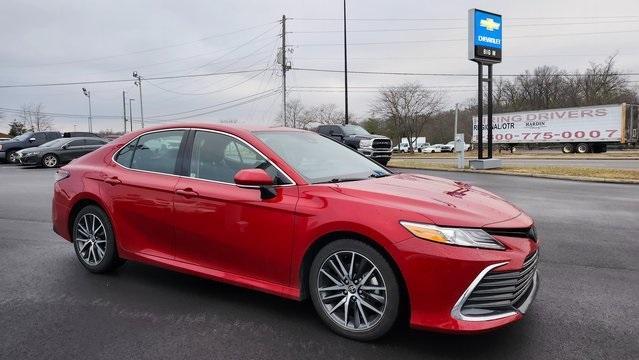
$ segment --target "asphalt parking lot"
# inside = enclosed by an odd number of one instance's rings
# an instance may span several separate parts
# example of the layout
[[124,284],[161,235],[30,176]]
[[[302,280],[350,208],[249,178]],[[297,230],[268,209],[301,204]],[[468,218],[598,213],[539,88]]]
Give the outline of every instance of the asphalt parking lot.
[[486,188],[514,202],[535,218],[543,244],[540,267],[541,287],[535,302],[524,320],[505,328],[481,335],[457,336],[402,329],[375,343],[359,343],[333,335],[317,318],[310,303],[300,303],[130,262],[112,275],[92,275],[85,271],[76,259],[72,246],[51,231],[50,204],[54,170],[0,166],[0,359],[49,358],[117,358],[298,359],[302,358],[337,359],[511,358],[524,359],[637,359],[639,350],[639,186],[574,182],[570,181],[466,173],[422,172],[461,180]]
[[[635,159],[603,159],[599,160],[563,159],[524,159],[502,158],[502,164],[505,166],[517,166],[532,167],[551,166],[574,167],[604,168],[613,169],[626,169],[635,170],[639,169],[639,160]],[[442,164],[457,164],[457,158],[444,159],[440,158],[435,158],[431,159],[427,158],[423,162]]]

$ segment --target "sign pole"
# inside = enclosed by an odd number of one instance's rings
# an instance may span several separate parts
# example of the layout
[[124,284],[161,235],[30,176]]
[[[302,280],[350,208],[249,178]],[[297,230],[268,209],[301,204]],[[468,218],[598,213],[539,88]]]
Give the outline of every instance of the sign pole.
[[477,62],[478,66],[478,103],[477,114],[478,148],[478,159],[483,159],[483,65],[481,62]]
[[488,64],[488,77],[487,81],[488,83],[487,106],[487,141],[488,153],[487,158],[492,160],[493,150],[493,106],[492,79],[493,73],[492,68],[492,64]]

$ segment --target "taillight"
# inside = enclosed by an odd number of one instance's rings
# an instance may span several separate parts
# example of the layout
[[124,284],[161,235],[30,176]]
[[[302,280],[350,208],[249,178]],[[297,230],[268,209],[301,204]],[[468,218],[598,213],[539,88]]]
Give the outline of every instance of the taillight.
[[61,169],[58,169],[55,174],[55,182],[57,182],[64,179],[69,177],[70,175],[69,171]]

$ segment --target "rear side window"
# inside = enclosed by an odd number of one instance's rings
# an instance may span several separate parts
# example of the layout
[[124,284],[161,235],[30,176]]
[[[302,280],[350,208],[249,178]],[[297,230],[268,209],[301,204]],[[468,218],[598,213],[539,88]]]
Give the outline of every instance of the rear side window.
[[133,169],[172,174],[174,173],[181,143],[185,133],[185,130],[171,130],[169,131],[157,132],[144,135],[139,138],[132,149],[128,146],[121,150],[116,161],[126,167],[127,157],[131,156],[129,167]]
[[98,139],[85,139],[86,145],[93,146],[100,146],[105,144],[106,143],[104,140]]
[[137,138],[136,140],[130,143],[120,150],[118,154],[115,159],[118,163],[128,168],[131,167],[131,162],[133,157],[133,153],[137,143]]
[[75,140],[68,143],[68,147],[78,147],[86,145],[84,140]]

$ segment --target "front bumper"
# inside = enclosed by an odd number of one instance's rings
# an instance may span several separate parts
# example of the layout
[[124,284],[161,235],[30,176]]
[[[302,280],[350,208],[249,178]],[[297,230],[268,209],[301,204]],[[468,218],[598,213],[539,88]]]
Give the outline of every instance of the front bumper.
[[512,311],[502,311],[498,313],[482,314],[465,313],[461,310],[466,301],[477,285],[491,270],[508,273],[520,271],[523,267],[525,259],[538,250],[537,243],[531,239],[496,236],[508,248],[504,251],[468,248],[439,244],[416,238],[410,238],[397,244],[392,255],[396,259],[405,282],[410,303],[410,322],[412,327],[437,331],[458,333],[486,331],[501,327],[521,319],[535,297],[539,284],[539,278],[535,268],[531,287]]
[[392,154],[392,150],[390,149],[381,150],[377,149],[369,148],[359,148],[358,151],[359,152],[364,155],[371,158],[376,159],[390,159]]
[[19,163],[22,165],[39,165],[41,162],[41,155],[32,155],[26,156],[23,154],[19,154],[17,158]]

